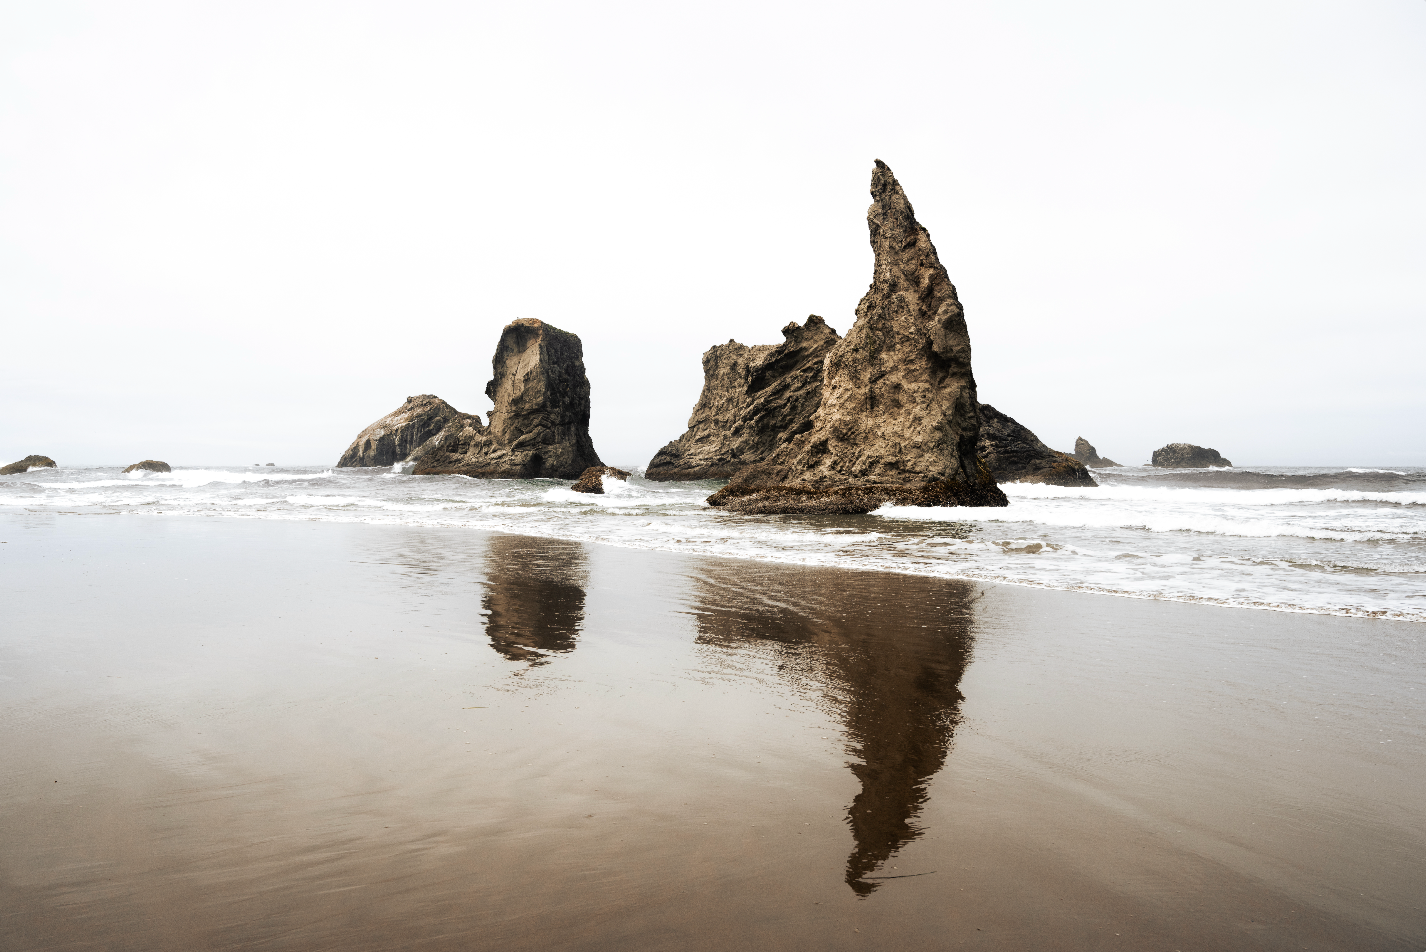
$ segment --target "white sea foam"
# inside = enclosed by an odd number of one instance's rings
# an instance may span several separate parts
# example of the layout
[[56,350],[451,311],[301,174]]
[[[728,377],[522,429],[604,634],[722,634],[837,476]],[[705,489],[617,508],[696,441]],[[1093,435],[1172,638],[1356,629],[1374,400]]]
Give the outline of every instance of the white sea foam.
[[1426,621],[1422,576],[1426,568],[1426,494],[1289,487],[1250,489],[1153,484],[1138,470],[1120,478],[1100,472],[1097,490],[1010,484],[1008,508],[883,508],[868,517],[748,517],[706,506],[709,485],[606,479],[604,495],[572,493],[568,481],[410,477],[383,471],[226,469],[209,467],[132,479],[113,469],[66,469],[0,482],[0,506],[9,511],[130,512],[480,529],[673,552],[868,569],[1220,604],[1397,617]]

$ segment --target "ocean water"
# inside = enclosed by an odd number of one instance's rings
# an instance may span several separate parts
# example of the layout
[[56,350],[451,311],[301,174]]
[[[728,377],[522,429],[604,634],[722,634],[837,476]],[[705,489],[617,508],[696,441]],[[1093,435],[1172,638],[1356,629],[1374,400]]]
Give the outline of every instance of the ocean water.
[[464,527],[645,549],[1010,583],[1118,596],[1213,603],[1225,606],[1426,621],[1426,468],[1318,468],[1246,467],[1218,470],[1163,471],[1131,466],[1095,471],[1100,487],[1088,489],[1007,484],[1008,509],[887,507],[865,516],[739,516],[708,507],[703,500],[720,484],[606,480],[606,495],[574,494],[562,480],[481,480],[455,476],[414,476],[378,469],[235,467],[180,468],[169,474],[133,473],[102,467],[35,470],[0,480],[0,511],[175,515]]

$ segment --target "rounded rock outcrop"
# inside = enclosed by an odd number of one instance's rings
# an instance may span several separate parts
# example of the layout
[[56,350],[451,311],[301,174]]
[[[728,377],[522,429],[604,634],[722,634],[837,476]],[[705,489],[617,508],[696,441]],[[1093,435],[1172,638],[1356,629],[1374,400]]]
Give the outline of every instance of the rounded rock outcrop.
[[143,461],[132,464],[123,470],[124,474],[136,471],[144,471],[160,473],[167,473],[171,472],[171,466],[166,462],[154,460],[143,460]]
[[600,466],[587,468],[571,488],[574,492],[594,494],[605,494],[603,482],[605,477],[610,477],[627,482],[630,475],[628,472],[614,467]]
[[1217,450],[1186,443],[1170,443],[1152,452],[1151,466],[1162,468],[1192,468],[1231,467],[1232,463],[1223,457]]
[[56,468],[57,464],[54,460],[46,456],[38,455],[30,455],[23,459],[4,466],[0,468],[0,475],[13,475],[25,473],[32,468]]

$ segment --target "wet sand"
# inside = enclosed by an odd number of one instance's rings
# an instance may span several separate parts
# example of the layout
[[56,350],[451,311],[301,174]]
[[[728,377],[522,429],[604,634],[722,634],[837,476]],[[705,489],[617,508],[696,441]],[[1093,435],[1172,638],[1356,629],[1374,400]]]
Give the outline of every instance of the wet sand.
[[881,574],[776,566],[454,530],[315,523],[27,513],[0,515],[0,948],[8,949],[1315,949],[1422,949],[1426,920],[1426,628],[1406,623],[1247,611]]

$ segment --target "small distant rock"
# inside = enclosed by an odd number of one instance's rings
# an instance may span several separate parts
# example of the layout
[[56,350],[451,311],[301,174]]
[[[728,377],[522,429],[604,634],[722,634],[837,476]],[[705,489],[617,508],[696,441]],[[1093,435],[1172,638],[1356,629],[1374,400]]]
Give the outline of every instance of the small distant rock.
[[1231,467],[1233,463],[1222,457],[1218,450],[1185,443],[1171,443],[1154,451],[1151,460],[1152,466],[1160,468],[1190,468]]
[[626,481],[631,474],[618,468],[605,466],[596,466],[586,469],[571,488],[575,492],[595,494],[604,494],[603,478],[607,476]]
[[270,462],[263,465],[270,467],[271,467],[275,466],[275,464]]
[[1074,456],[1079,462],[1088,467],[1095,468],[1113,467],[1121,465],[1111,460],[1099,456],[1094,446],[1082,437],[1077,437],[1075,444]]
[[145,460],[131,465],[125,468],[122,472],[127,473],[135,471],[145,471],[161,473],[167,473],[171,472],[171,466],[165,462],[154,460]]
[[57,466],[56,462],[48,457],[39,455],[32,455],[0,468],[0,475],[13,475],[27,472],[31,468],[40,467],[53,468]]

